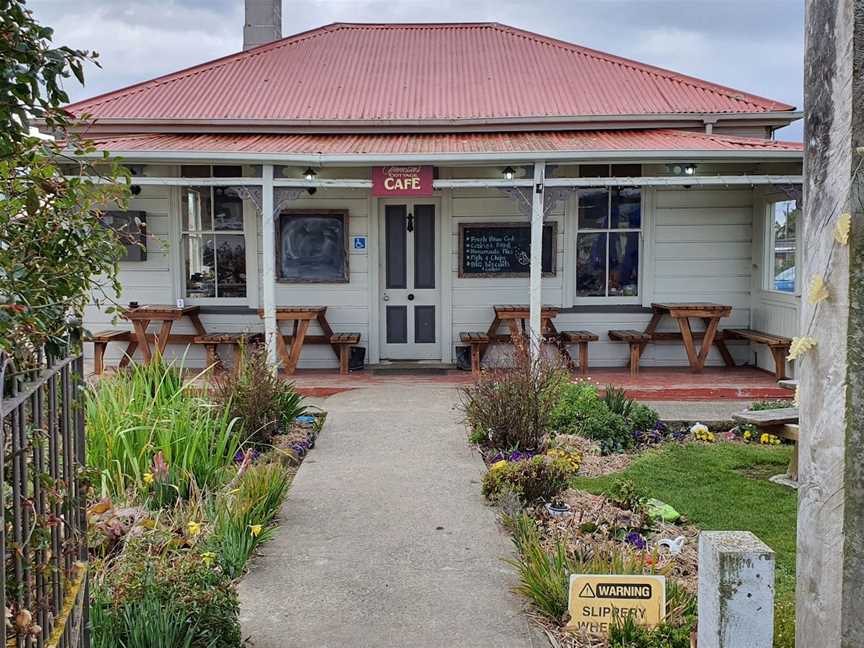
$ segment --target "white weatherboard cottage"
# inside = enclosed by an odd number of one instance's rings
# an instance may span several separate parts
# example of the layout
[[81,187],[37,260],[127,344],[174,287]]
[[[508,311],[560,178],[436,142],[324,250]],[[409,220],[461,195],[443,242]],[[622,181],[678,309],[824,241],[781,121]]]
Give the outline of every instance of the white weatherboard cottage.
[[[645,329],[654,302],[713,302],[733,307],[720,328],[750,328],[788,337],[797,334],[799,303],[796,227],[802,168],[802,145],[774,140],[773,132],[802,116],[789,105],[503,25],[489,24],[335,24],[263,44],[248,41],[246,51],[75,104],[69,109],[96,119],[87,136],[133,169],[136,192],[128,208],[147,223],[147,254],[121,263],[122,303],[197,305],[207,332],[274,331],[277,307],[324,306],[333,332],[359,332],[370,364],[392,359],[455,362],[461,331],[485,331],[493,318],[492,305],[534,303],[558,307],[557,329],[590,330],[601,338],[590,345],[590,366],[624,366],[628,345],[608,340],[609,329]],[[247,2],[247,38],[279,34],[279,2]],[[680,342],[648,344],[642,366],[687,366],[688,358]],[[728,345],[735,362],[774,369],[770,349],[741,340]],[[299,367],[336,368],[338,356],[324,343],[303,345]],[[111,327],[110,318],[94,307],[87,311],[85,325],[94,331]],[[190,321],[178,320],[171,333],[178,337],[194,333]],[[116,364],[125,346],[109,345],[105,363]],[[187,364],[204,365],[202,348],[188,350]],[[326,342],[317,321],[310,322],[309,341]],[[712,348],[706,364],[723,365],[722,357]],[[185,345],[173,344],[166,354],[186,353]]]

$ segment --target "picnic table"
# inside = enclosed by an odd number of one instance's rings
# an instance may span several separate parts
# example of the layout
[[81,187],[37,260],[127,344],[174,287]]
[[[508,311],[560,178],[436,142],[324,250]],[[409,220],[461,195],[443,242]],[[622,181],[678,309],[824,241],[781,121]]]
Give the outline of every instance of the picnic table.
[[176,343],[191,343],[195,335],[176,336],[171,334],[174,323],[185,317],[190,320],[198,336],[205,336],[207,332],[200,319],[199,314],[200,310],[198,306],[192,306],[180,307],[168,305],[142,305],[125,309],[121,312],[121,316],[132,323],[134,330],[119,366],[124,367],[129,363],[135,351],[140,347],[145,364],[151,362],[154,356],[150,346],[150,336],[147,331],[152,322],[161,322],[159,331],[154,340],[157,355],[161,356],[169,342]]
[[[340,357],[340,347],[333,341],[334,333],[326,317],[327,306],[313,306],[301,307],[285,306],[276,308],[277,331],[276,342],[278,352],[282,361],[284,371],[289,374],[295,372],[300,356],[303,344],[330,344],[339,359]],[[309,327],[312,321],[316,321],[322,330],[323,336],[307,335]],[[283,322],[291,322],[293,326],[290,335],[283,334],[280,327]],[[259,317],[264,318],[264,309],[258,309]]]
[[[510,342],[515,345],[520,344],[527,334],[531,308],[527,305],[493,305],[494,317],[486,333],[478,332],[460,332],[460,339],[471,347],[471,356],[472,372],[479,374],[481,360],[487,349],[489,344]],[[561,312],[558,308],[544,305],[541,309],[541,335],[544,340],[555,344],[567,367],[573,369],[575,365],[568,351],[569,345],[579,345],[580,368],[583,374],[587,373],[588,363],[588,343],[597,340],[598,336],[588,331],[558,331],[552,320]],[[510,335],[498,335],[498,329],[503,324],[507,326]]]
[[[684,346],[692,372],[699,372],[703,369],[707,355],[712,345],[716,346],[727,367],[734,367],[735,363],[722,337],[717,335],[720,320],[731,315],[732,306],[712,303],[698,303],[651,303],[653,314],[644,332],[651,340],[680,339]],[[663,318],[669,316],[677,323],[680,333],[656,331]],[[705,328],[704,333],[694,333],[690,324],[691,319],[700,320]],[[694,339],[701,337],[701,347],[697,350]],[[646,343],[642,343],[643,350]]]
[[[630,330],[610,330],[608,333],[610,340],[629,343],[630,347],[630,355],[629,366],[631,375],[637,376],[641,355],[648,343],[665,340],[680,340],[686,351],[692,372],[700,372],[703,368],[708,353],[712,345],[716,346],[727,367],[735,367],[734,361],[726,345],[722,334],[718,334],[719,320],[730,315],[732,307],[727,305],[697,302],[698,303],[651,303],[653,315],[644,331]],[[679,331],[656,331],[664,317],[671,317],[677,324]],[[705,328],[704,332],[694,332],[690,323],[691,319],[701,320]],[[696,348],[695,339],[702,339],[700,349]]]
[[[494,339],[501,324],[505,324],[509,330],[511,341],[515,344],[527,334],[527,323],[530,319],[530,306],[509,304],[505,305],[493,305],[495,315],[487,333],[491,341]],[[558,308],[543,305],[541,309],[541,335],[557,335],[558,333],[552,320],[560,313]]]

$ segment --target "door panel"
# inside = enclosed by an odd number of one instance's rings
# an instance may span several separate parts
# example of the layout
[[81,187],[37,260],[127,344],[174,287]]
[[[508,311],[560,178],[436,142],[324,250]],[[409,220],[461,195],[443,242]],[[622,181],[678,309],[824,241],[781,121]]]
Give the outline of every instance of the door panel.
[[439,227],[436,204],[426,201],[384,204],[381,220],[383,250],[381,254],[382,264],[382,359],[421,359],[440,360],[440,297],[439,280],[440,264],[437,258]]

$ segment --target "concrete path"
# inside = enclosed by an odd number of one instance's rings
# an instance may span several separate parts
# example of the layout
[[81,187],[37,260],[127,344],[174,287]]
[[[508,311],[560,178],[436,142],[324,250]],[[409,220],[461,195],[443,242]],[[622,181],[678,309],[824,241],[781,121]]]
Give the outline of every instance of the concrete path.
[[315,450],[301,467],[284,506],[277,536],[267,544],[240,585],[241,619],[244,637],[250,637],[255,648],[403,648],[521,648],[547,646],[523,612],[521,600],[509,590],[514,585],[512,570],[499,559],[511,553],[509,537],[496,525],[495,512],[484,504],[480,492],[482,461],[468,446],[458,413],[453,410],[457,395],[453,386],[426,385],[374,385],[329,397],[323,404],[330,414]]

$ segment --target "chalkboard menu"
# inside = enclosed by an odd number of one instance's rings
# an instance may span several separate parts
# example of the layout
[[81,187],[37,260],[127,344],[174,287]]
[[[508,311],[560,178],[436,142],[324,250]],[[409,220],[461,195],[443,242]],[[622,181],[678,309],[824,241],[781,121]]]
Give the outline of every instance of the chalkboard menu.
[[348,212],[343,210],[284,210],[279,217],[277,233],[277,279],[284,282],[301,283],[343,283],[349,280],[347,239],[348,235]]
[[[464,223],[459,225],[459,277],[528,277],[530,269],[531,229],[530,223]],[[556,222],[543,225],[542,256],[541,268],[544,276],[554,276],[556,269]]]

